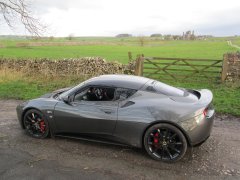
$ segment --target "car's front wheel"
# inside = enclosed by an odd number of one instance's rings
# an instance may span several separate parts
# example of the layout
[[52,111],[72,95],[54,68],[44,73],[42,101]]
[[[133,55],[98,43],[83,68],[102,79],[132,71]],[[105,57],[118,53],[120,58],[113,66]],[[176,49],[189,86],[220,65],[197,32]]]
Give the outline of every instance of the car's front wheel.
[[144,136],[144,145],[145,149],[147,152],[153,159],[168,162],[174,162],[181,159],[184,155],[187,149],[187,142],[185,137],[181,131],[179,129],[172,125],[165,123],[158,123],[148,128]]
[[31,109],[26,112],[23,119],[24,126],[28,135],[29,135],[36,138],[46,138],[49,134],[49,126],[47,121],[42,112],[39,111],[34,109]]

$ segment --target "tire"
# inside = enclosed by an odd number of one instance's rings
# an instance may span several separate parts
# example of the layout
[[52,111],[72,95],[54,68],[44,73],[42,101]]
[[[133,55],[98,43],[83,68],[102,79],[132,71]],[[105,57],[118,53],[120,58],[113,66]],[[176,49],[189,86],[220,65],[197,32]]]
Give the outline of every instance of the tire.
[[201,144],[204,144],[207,139],[193,146],[194,147],[199,147],[203,145]]
[[42,112],[35,109],[29,109],[25,114],[23,119],[23,123],[25,128],[26,133],[30,136],[35,138],[42,139],[48,137],[50,133],[49,126],[48,122],[46,118]]
[[166,162],[175,162],[179,160],[185,155],[187,148],[187,142],[185,137],[181,131],[176,127],[172,125],[165,123],[158,123],[148,128],[144,135],[144,147],[147,152],[150,156],[151,157],[156,160]]

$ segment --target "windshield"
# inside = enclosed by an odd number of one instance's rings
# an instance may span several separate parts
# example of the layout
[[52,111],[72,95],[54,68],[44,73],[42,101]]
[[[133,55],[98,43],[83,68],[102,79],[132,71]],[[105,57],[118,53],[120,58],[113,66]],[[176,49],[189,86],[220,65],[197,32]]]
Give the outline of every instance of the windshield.
[[70,94],[85,84],[85,82],[83,82],[78,85],[66,91],[61,94],[60,94],[59,98],[62,99],[62,97],[64,97]]

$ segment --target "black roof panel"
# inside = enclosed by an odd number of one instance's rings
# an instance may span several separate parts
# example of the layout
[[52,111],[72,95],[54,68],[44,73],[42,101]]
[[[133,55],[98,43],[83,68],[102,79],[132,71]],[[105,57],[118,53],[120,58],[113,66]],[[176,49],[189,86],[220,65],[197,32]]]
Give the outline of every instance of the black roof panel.
[[86,84],[91,85],[102,85],[118,87],[133,89],[139,90],[142,86],[150,80],[150,79],[144,77],[129,75],[125,75],[115,74],[113,75],[103,75],[89,79],[90,80],[86,81]]

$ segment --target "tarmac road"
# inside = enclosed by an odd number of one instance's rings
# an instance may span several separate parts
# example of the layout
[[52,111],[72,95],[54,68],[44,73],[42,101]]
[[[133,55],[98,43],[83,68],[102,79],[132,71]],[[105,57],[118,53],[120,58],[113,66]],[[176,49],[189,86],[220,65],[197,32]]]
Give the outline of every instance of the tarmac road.
[[83,141],[70,139],[58,138],[40,140],[27,136],[20,127],[17,120],[15,108],[20,101],[12,100],[0,100],[0,179],[15,179],[19,180],[24,179],[82,179],[146,179],[212,179],[240,179],[240,118],[229,116],[219,115],[216,117],[212,134],[208,141],[198,148],[189,149],[185,157],[180,161],[173,164],[158,162],[149,158],[143,150]]

